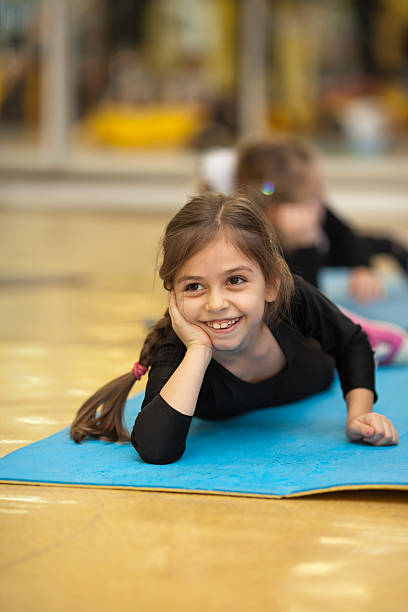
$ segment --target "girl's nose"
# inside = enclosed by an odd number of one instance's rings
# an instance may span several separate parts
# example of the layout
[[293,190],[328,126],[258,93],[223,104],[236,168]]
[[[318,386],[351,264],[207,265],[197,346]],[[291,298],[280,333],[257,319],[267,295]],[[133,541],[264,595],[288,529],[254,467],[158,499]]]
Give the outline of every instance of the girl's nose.
[[208,295],[208,299],[206,305],[206,310],[213,312],[218,312],[222,310],[227,306],[225,298],[221,291],[211,291]]

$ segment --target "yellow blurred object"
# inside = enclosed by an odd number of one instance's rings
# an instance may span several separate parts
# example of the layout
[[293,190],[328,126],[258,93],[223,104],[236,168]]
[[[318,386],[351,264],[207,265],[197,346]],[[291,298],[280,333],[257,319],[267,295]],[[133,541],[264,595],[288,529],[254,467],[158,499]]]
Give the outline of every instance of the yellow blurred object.
[[408,96],[403,89],[397,86],[387,86],[381,94],[381,98],[383,101],[393,120],[400,124],[408,124]]
[[267,125],[272,132],[279,131],[287,131],[292,129],[299,128],[288,110],[282,106],[276,105],[273,106],[271,105],[268,110],[267,119]]
[[201,107],[188,105],[153,105],[141,107],[134,107],[114,105],[101,107],[87,118],[84,126],[87,134],[100,143],[120,147],[175,147],[187,145],[191,140],[203,127],[203,111]]

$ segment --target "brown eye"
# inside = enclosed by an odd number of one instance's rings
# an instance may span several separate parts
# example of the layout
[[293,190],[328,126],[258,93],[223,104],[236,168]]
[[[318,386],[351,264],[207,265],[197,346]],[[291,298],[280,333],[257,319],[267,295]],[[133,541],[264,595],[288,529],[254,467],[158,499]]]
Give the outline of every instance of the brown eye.
[[237,276],[236,276],[229,278],[229,283],[232,285],[239,285],[246,281],[241,277]]
[[190,284],[186,286],[185,291],[189,291],[193,292],[198,291],[202,289],[202,285],[199,283],[190,283]]

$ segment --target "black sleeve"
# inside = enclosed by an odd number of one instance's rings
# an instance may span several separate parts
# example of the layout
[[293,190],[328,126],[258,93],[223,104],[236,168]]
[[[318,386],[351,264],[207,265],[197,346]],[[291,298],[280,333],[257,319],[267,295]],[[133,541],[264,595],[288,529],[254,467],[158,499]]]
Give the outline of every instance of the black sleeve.
[[294,274],[299,275],[308,282],[316,286],[318,285],[318,272],[324,263],[323,258],[317,247],[308,247],[306,248],[296,249],[289,252],[285,250],[285,257],[291,272]]
[[292,323],[304,336],[314,338],[318,340],[323,350],[334,358],[339,375],[344,396],[352,389],[360,387],[373,390],[376,402],[377,396],[375,390],[375,369],[372,349],[367,336],[360,326],[355,324],[334,304],[314,287],[304,281],[300,277],[295,277],[295,293],[292,303]]
[[191,423],[192,417],[183,414],[174,409],[161,397],[160,392],[164,385],[171,376],[181,362],[185,353],[185,348],[172,330],[167,339],[157,351],[150,369],[142,408],[135,421],[131,436],[131,442],[143,460],[148,463],[159,464],[167,464],[178,460],[184,452],[186,445],[186,440]]
[[361,266],[370,267],[370,257],[363,241],[346,223],[334,214],[330,209],[326,207],[326,214],[323,225],[323,229],[329,241],[329,251],[327,255],[326,265],[331,266],[347,266],[352,267]]

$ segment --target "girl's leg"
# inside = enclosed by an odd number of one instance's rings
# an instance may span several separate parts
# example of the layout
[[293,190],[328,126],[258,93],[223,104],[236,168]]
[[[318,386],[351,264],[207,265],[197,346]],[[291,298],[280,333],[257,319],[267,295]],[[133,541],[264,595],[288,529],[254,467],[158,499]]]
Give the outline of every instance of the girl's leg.
[[341,309],[354,323],[359,324],[367,335],[375,355],[376,362],[380,365],[399,364],[403,364],[408,363],[408,332],[399,326],[386,322],[368,319],[362,317],[341,307]]

